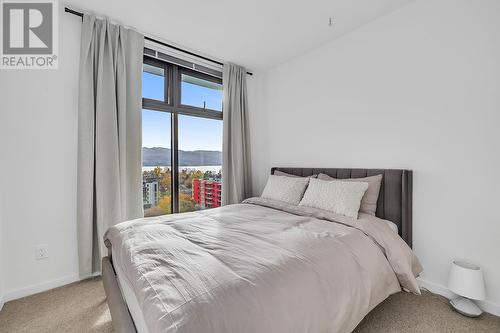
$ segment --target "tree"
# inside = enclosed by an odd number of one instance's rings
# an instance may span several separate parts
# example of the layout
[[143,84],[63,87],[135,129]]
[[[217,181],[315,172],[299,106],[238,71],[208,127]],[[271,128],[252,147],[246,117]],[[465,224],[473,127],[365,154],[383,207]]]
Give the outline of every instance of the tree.
[[158,207],[160,208],[161,212],[161,214],[170,214],[171,212],[171,196],[169,195],[165,195],[167,196],[163,196],[159,201]]
[[162,173],[162,169],[158,166],[154,168],[153,172],[156,178],[156,179],[160,179]]
[[181,212],[185,212],[194,211],[196,203],[192,200],[192,197],[188,194],[184,193],[180,193],[180,210]]
[[162,186],[168,194],[170,191],[171,185],[171,181],[172,181],[170,172],[166,173],[164,173],[161,180],[161,184]]

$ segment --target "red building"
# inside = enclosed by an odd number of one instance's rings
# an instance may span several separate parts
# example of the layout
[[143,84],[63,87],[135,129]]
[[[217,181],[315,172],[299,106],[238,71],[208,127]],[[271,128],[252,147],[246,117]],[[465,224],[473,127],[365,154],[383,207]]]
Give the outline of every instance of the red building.
[[201,205],[201,209],[220,207],[221,205],[221,182],[213,180],[206,180],[194,179],[192,183],[192,197],[195,202]]

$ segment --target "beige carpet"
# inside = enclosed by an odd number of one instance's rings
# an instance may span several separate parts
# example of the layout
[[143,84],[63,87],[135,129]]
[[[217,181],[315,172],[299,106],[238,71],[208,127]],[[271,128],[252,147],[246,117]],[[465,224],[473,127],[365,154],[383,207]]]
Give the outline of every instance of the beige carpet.
[[98,332],[113,332],[110,316],[102,283],[100,278],[94,278],[62,287],[14,301],[6,303],[0,313],[0,332],[13,332],[17,333],[30,332]]
[[359,325],[354,332],[358,333],[379,332],[389,333],[404,332],[429,333],[470,333],[493,332],[500,333],[500,318],[486,313],[478,318],[468,318],[459,314],[451,309],[446,298],[427,292],[425,292],[420,296],[402,292],[391,296],[369,313]]
[[[106,302],[101,280],[97,278],[72,284],[46,292],[7,303],[0,313],[0,332],[112,332],[111,320]],[[447,300],[439,296],[426,292],[421,297],[405,293],[399,293],[390,297],[376,308],[360,323],[355,332],[360,333],[378,333],[413,332],[424,333],[447,332],[500,332],[500,318],[487,314],[475,319],[466,318],[451,310],[448,305]]]

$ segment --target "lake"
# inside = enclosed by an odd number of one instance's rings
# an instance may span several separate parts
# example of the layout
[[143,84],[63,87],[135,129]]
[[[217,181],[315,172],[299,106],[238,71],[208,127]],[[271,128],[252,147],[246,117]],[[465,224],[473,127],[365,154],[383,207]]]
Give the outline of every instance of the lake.
[[[184,169],[193,170],[200,170],[204,172],[207,171],[218,172],[221,170],[222,166],[218,165],[220,166],[179,166],[180,170]],[[154,170],[157,166],[143,166],[142,169],[143,173],[145,171],[150,171]],[[164,168],[171,168],[171,166],[159,166],[163,169]]]

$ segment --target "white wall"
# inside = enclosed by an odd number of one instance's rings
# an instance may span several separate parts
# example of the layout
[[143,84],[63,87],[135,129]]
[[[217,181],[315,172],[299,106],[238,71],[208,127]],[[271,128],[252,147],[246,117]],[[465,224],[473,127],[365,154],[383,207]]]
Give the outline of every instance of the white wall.
[[269,173],[268,164],[269,159],[267,146],[268,130],[266,114],[266,72],[260,71],[254,71],[252,77],[247,77],[248,93],[248,103],[249,110],[248,115],[248,119],[250,131],[250,142],[252,170],[252,183],[254,195],[260,195],[263,185],[267,179],[267,174]]
[[500,313],[500,217],[497,212],[500,162],[500,132],[498,128],[500,120],[500,2],[493,0],[468,0],[416,1],[349,34],[274,69],[268,73],[266,106],[262,111],[261,124],[253,127],[254,134],[265,136],[264,157],[256,183],[261,190],[271,166],[409,168],[414,170],[414,248],[425,269],[421,277],[436,290],[445,290],[450,262],[457,257],[482,265],[485,274],[488,302],[483,304],[488,310]]
[[[76,280],[78,276],[76,237],[76,164],[77,132],[77,88],[80,32],[81,21],[76,17],[60,12],[59,19],[60,45],[58,70],[0,70],[1,109],[0,114],[0,141],[2,145],[2,158],[3,170],[0,174],[0,188],[3,209],[1,219],[3,223],[2,235],[4,274],[1,275],[4,281],[4,296],[8,300]],[[35,247],[40,244],[48,244],[49,259],[35,261]]]
[[[1,198],[1,194],[0,196],[0,311],[3,307],[4,303],[4,279],[3,258],[4,254],[3,243],[2,222],[2,215]],[[0,175],[2,172],[2,167],[0,167]]]

